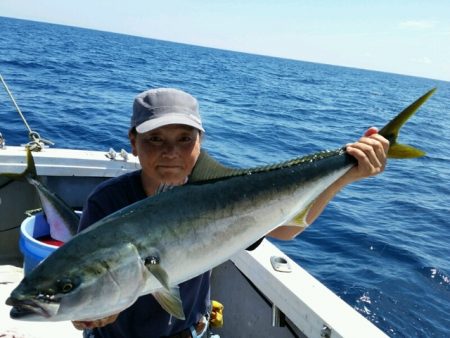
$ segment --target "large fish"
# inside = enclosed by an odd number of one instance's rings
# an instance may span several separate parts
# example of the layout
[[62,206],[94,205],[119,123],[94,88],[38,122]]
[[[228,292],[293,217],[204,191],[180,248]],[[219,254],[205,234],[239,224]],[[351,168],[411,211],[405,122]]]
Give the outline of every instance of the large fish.
[[[139,296],[152,293],[165,310],[178,318],[184,318],[177,285],[220,264],[271,230],[304,214],[316,197],[354,165],[356,161],[342,149],[322,152],[274,165],[252,169],[237,170],[224,167],[202,152],[187,185],[169,190],[131,205],[106,217],[79,234],[52,254],[23,279],[7,300],[7,304],[13,306],[10,315],[16,319],[47,321],[72,320],[91,320],[117,313],[132,305]],[[408,158],[424,155],[422,151],[396,143],[399,128],[435,90],[431,90],[408,107],[379,132],[390,141],[389,157]]]
[[0,175],[1,176],[16,180],[25,180],[30,184],[36,188],[41,204],[43,210],[50,228],[50,237],[61,242],[66,242],[76,234],[79,222],[79,216],[57,195],[48,189],[38,178],[33,157],[29,148],[27,146],[27,166],[23,173],[17,174],[4,173]]

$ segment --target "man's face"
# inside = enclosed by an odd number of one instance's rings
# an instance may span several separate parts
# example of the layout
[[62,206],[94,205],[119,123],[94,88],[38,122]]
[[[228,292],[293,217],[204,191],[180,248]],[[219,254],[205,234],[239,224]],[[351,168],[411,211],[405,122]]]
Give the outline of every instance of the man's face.
[[200,153],[200,134],[198,130],[192,127],[184,125],[168,125],[140,134],[129,134],[133,155],[138,156],[142,169],[144,184],[147,180],[153,184],[163,184],[176,185],[183,184],[193,168]]

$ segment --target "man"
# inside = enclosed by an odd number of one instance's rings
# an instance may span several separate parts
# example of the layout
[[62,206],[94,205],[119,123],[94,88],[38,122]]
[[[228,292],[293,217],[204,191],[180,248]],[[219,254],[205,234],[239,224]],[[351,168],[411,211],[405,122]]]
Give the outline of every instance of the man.
[[[100,219],[124,207],[154,194],[164,185],[172,186],[185,184],[200,154],[202,137],[204,130],[200,116],[197,100],[189,94],[175,89],[161,88],[146,91],[138,95],[134,101],[129,137],[133,154],[139,158],[142,169],[104,182],[90,195],[84,209],[79,229],[81,231]],[[186,320],[181,320],[171,317],[158,303],[152,295],[141,296],[133,305],[119,314],[93,321],[74,322],[75,327],[85,330],[85,337],[119,338],[158,337],[202,337],[207,329],[207,320],[210,309],[210,271],[180,284],[180,293]],[[358,165],[354,167],[322,193],[315,201],[305,216],[303,224],[285,225],[274,230],[268,235],[281,239],[290,239],[296,236],[317,218],[334,195],[344,186],[359,179],[380,173],[384,170],[389,143],[372,128],[358,142],[347,145],[347,152],[358,160]]]

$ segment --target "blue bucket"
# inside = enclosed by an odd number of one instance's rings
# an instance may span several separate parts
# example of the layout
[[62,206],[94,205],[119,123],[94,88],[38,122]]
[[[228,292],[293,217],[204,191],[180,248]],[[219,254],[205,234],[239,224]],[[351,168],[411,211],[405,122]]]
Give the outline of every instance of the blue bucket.
[[44,243],[36,239],[37,238],[49,235],[50,231],[49,225],[46,220],[43,213],[38,213],[38,214],[28,217],[22,222],[21,227],[19,243],[19,247],[24,257],[24,272],[26,276],[43,260],[59,247],[57,246]]

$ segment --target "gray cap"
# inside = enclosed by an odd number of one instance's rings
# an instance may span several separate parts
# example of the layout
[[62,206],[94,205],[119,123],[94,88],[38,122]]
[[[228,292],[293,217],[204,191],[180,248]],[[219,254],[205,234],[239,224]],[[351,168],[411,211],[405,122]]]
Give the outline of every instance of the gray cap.
[[198,103],[194,97],[183,91],[171,88],[159,88],[145,91],[135,97],[133,107],[133,112],[131,120],[131,128],[136,127],[137,133],[144,133],[163,126],[173,124],[179,124],[191,126],[204,132],[200,115]]

